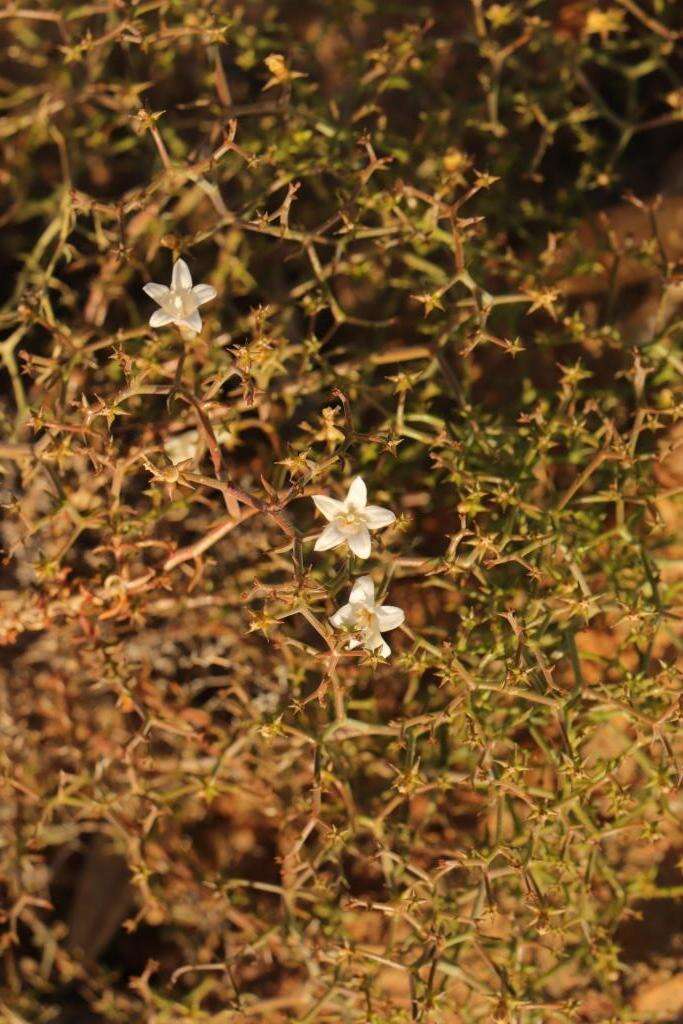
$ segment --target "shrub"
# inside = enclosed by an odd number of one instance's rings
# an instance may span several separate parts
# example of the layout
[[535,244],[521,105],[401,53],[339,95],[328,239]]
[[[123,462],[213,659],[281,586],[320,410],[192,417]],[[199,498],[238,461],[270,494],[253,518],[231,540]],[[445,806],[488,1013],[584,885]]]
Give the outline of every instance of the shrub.
[[[3,761],[4,1011],[11,1023],[288,1021],[541,1022],[674,1019],[683,1003],[674,975],[680,967],[680,677],[679,414],[682,178],[673,151],[683,117],[678,6],[665,0],[495,3],[249,2],[239,5],[163,0],[84,5],[63,1],[2,11],[3,301],[2,499],[5,510]],[[311,496],[342,498],[357,475],[397,521],[372,534],[371,557],[313,547],[325,523]],[[371,576],[378,598],[405,611],[386,658],[330,623],[360,576]],[[147,324],[156,306],[142,286],[167,281],[178,258],[216,291],[199,331]]]

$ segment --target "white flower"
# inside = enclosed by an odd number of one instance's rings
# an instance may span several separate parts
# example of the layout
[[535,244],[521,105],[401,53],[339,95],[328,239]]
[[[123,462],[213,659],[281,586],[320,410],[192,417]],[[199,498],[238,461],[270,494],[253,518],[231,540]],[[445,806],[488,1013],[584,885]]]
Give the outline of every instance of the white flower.
[[374,584],[370,576],[363,576],[356,581],[349,596],[349,602],[337,611],[329,620],[335,628],[345,628],[355,630],[360,638],[354,637],[348,643],[349,650],[361,645],[367,650],[374,651],[378,650],[383,657],[389,656],[391,650],[381,634],[396,628],[402,624],[405,617],[402,609],[388,605],[377,605],[375,601],[375,591]]
[[190,271],[184,260],[178,259],[173,266],[171,287],[155,283],[149,283],[144,286],[144,292],[157,302],[161,308],[155,311],[150,317],[149,324],[153,327],[162,327],[172,323],[196,333],[201,331],[202,323],[198,310],[199,306],[215,298],[217,293],[212,286],[205,284],[193,285]]
[[367,504],[367,488],[361,477],[356,477],[351,483],[345,500],[341,501],[322,495],[313,495],[312,499],[318,509],[329,522],[316,541],[314,550],[323,552],[346,542],[354,554],[363,559],[367,558],[371,552],[370,530],[377,530],[392,524],[397,518],[391,510]]
[[164,442],[164,449],[169,458],[174,465],[193,459],[195,457],[199,440],[199,435],[197,429],[191,429],[170,436]]
[[[196,458],[200,437],[198,431],[194,428],[169,436],[164,442],[164,449],[173,465]],[[219,444],[227,442],[231,439],[230,431],[223,427],[212,424],[216,440]]]

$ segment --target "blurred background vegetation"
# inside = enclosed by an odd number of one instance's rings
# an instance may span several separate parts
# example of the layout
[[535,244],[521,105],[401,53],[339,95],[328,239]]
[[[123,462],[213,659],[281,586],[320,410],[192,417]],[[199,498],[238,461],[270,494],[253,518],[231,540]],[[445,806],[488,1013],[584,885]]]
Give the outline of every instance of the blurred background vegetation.
[[[344,1022],[448,1024],[683,1020],[683,953],[680,706],[683,437],[679,422],[683,284],[683,20],[677,0],[615,0],[252,2],[10,0],[0,13],[0,404],[1,596],[0,1015],[13,1024]],[[341,496],[355,473],[400,517],[363,566],[333,552],[314,556],[314,492]],[[342,653],[325,624],[362,568],[407,612],[388,662]],[[177,256],[218,292],[197,338],[150,328],[146,281],[167,281]]]

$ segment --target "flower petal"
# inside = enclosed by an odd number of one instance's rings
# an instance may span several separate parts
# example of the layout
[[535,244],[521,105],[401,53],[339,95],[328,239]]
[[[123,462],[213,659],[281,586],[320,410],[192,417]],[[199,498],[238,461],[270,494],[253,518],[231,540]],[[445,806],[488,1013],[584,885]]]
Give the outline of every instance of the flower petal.
[[351,504],[357,509],[365,508],[367,501],[367,488],[362,478],[358,476],[351,482],[346,499],[347,504]]
[[156,328],[165,326],[172,322],[173,318],[162,309],[156,309],[149,319],[149,326]]
[[371,541],[370,534],[366,526],[360,525],[357,530],[347,536],[347,542],[350,549],[356,556],[362,559],[368,558],[371,552]]
[[350,604],[346,604],[337,610],[329,619],[330,623],[336,628],[346,627],[351,628],[355,625],[358,610]]
[[174,291],[187,290],[192,289],[192,277],[188,266],[183,259],[178,259],[173,266],[171,287]]
[[367,505],[363,512],[363,518],[368,528],[372,530],[380,529],[390,525],[396,520],[395,514],[389,509],[373,505]]
[[329,523],[323,530],[317,539],[314,548],[315,551],[324,551],[335,547],[344,542],[344,537],[334,523]]
[[212,300],[217,297],[217,291],[213,286],[206,284],[200,284],[193,287],[192,291],[199,305],[203,304]]
[[391,653],[391,647],[387,642],[383,640],[381,646],[379,650],[379,654],[383,657],[388,657]]
[[376,608],[376,613],[379,630],[383,632],[389,631],[398,627],[404,622],[405,618],[404,612],[400,607],[384,605]]
[[193,313],[188,316],[181,319],[179,323],[185,326],[198,334],[202,328],[202,321],[199,313],[196,309]]
[[363,640],[363,645],[367,651],[376,651],[378,648],[382,648],[385,643],[377,627],[371,627],[364,633]]
[[332,521],[345,512],[345,504],[342,502],[324,495],[313,495],[312,499],[318,509],[328,521]]
[[374,607],[375,591],[374,583],[370,575],[365,575],[356,580],[349,596],[349,602],[353,604],[359,604]]
[[143,286],[143,291],[150,297],[156,301],[159,302],[169,294],[170,289],[165,285],[151,282]]

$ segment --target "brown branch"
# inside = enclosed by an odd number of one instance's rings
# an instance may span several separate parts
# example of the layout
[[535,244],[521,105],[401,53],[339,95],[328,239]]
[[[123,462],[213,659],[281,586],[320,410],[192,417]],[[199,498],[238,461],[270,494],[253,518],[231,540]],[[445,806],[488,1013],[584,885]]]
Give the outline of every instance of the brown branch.
[[259,510],[255,509],[249,509],[242,514],[240,520],[230,517],[223,520],[196,542],[181,549],[165,561],[163,571],[169,571],[186,561],[196,558],[222,539],[226,535],[238,526],[257,515]]

